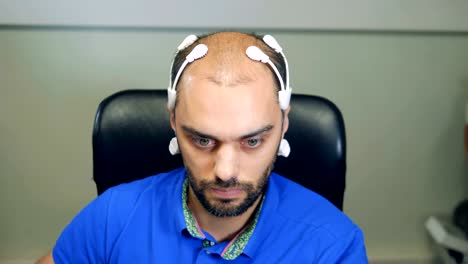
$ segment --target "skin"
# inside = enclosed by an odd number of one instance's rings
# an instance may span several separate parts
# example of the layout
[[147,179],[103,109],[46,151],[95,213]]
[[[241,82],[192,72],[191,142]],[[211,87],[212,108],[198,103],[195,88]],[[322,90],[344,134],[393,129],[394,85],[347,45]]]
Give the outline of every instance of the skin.
[[[171,117],[171,126],[177,137],[185,167],[191,174],[188,195],[188,205],[202,229],[210,233],[218,242],[232,239],[242,228],[249,224],[249,220],[257,207],[262,197],[261,193],[245,211],[235,216],[221,216],[214,214],[201,203],[194,190],[193,185],[202,186],[200,191],[211,206],[225,212],[233,211],[243,203],[250,191],[261,191],[261,183],[268,179],[281,139],[287,131],[289,123],[288,117],[289,109],[284,110],[284,116],[279,106],[275,78],[268,66],[262,63],[252,61],[245,54],[246,48],[253,44],[264,50],[264,44],[252,37],[241,33],[231,32],[224,32],[215,34],[201,41],[209,47],[208,54],[204,57],[189,64],[182,75],[178,85],[178,100],[175,109],[169,109]],[[36,262],[42,264],[54,263],[50,253]]]

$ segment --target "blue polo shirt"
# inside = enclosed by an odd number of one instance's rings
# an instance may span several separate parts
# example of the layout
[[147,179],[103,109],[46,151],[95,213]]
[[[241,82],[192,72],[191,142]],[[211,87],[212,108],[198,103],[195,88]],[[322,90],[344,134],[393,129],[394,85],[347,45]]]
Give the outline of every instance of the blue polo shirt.
[[279,175],[272,173],[264,199],[252,222],[245,230],[241,230],[233,240],[217,243],[212,236],[197,226],[198,233],[191,230],[189,218],[194,216],[184,213],[184,194],[185,168],[168,172],[112,188],[98,197],[82,210],[64,230],[58,239],[52,253],[55,263],[241,263],[367,263],[362,231],[347,217],[324,198]]

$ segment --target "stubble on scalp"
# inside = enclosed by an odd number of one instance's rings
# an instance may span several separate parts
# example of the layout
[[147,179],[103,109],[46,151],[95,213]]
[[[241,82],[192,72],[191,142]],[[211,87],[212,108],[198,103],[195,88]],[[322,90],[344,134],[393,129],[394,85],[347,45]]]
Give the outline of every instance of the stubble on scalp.
[[237,32],[220,32],[203,38],[200,42],[208,46],[209,47],[209,51],[206,57],[200,64],[205,63],[210,65],[211,69],[206,77],[211,81],[221,86],[226,86],[230,87],[253,81],[258,73],[268,73],[268,68],[259,63],[255,63],[249,58],[247,56],[245,52],[248,47],[253,45],[265,49],[264,44],[253,36]]
[[[271,49],[262,41],[252,35],[239,32],[219,32],[200,38],[194,45],[183,52],[188,53],[197,44],[204,44],[208,46],[208,52],[204,57],[189,64],[182,75],[180,84],[177,89],[182,97],[183,91],[184,76],[190,75],[205,79],[215,84],[220,87],[233,87],[251,82],[262,76],[266,75],[274,81],[271,83],[278,83],[272,72],[267,65],[251,60],[246,54],[246,49],[250,46],[256,46],[266,53],[267,55],[271,53]],[[272,87],[272,91],[277,91],[278,87]]]

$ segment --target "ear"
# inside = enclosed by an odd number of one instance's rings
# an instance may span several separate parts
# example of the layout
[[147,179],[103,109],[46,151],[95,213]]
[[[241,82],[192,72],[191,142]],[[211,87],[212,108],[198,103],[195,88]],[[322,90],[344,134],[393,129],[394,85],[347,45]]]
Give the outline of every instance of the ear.
[[170,123],[171,127],[175,133],[176,128],[175,119],[175,110],[170,108],[169,105],[167,108],[169,112],[170,116]]
[[282,138],[284,138],[284,136],[287,131],[289,127],[289,117],[288,117],[291,107],[292,106],[287,106],[289,107],[285,110],[284,111],[284,115],[282,128],[283,128],[282,134]]

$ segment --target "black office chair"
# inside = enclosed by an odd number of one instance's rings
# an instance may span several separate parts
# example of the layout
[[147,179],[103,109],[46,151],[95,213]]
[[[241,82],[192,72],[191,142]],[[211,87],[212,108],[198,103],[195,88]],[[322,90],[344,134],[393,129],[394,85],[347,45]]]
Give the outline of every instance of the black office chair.
[[[183,166],[180,155],[172,156],[168,150],[169,141],[174,135],[170,126],[169,115],[166,105],[167,99],[166,90],[127,90],[113,94],[102,101],[99,105],[95,119],[93,134],[93,172],[98,194],[113,186],[143,178]],[[290,122],[289,129],[285,137],[289,141],[291,148],[291,153],[288,158],[278,157],[274,167],[274,171],[312,190],[326,198],[342,211],[345,186],[346,162],[346,144],[344,123],[340,110],[330,101],[322,97],[314,96],[293,94],[291,101]]]

